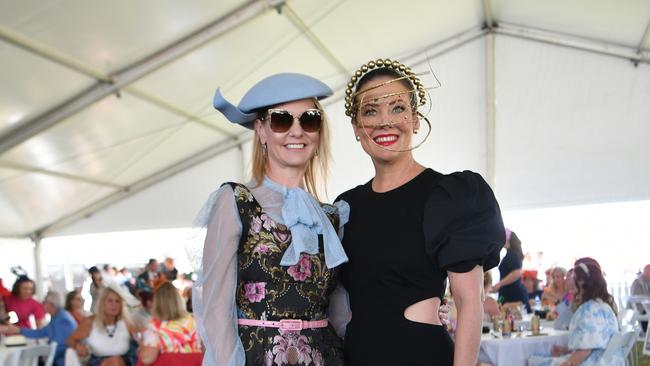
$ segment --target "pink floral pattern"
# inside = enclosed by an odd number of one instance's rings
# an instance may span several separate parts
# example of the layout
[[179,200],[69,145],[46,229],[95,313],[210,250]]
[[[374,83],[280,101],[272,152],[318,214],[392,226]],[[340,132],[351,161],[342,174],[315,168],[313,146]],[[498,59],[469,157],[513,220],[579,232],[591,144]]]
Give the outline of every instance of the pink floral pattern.
[[287,271],[292,278],[297,281],[304,281],[311,276],[312,272],[311,267],[312,269],[312,262],[310,256],[301,253],[301,257],[297,264],[290,266]]
[[278,230],[274,230],[272,233],[273,237],[278,241],[283,244],[289,243],[291,240],[291,232],[288,230],[282,230],[284,231]]
[[278,335],[273,338],[273,348],[267,352],[265,359],[267,364],[272,360],[277,365],[307,365],[312,364],[316,366],[320,366],[324,365],[323,358],[319,351],[311,347],[309,341],[308,337],[295,331],[284,331],[280,330]]
[[250,230],[253,234],[257,234],[261,231],[262,225],[262,220],[260,217],[256,216],[252,217]]
[[256,253],[267,254],[269,251],[269,246],[265,244],[261,243],[257,245],[256,245],[252,252]]
[[[284,225],[276,222],[265,212],[246,187],[241,186],[236,197],[237,208],[242,222],[247,222],[249,228],[239,244],[237,254],[238,269],[237,274],[237,308],[239,317],[251,319],[277,320],[282,319],[308,319],[313,320],[326,318],[329,294],[334,290],[337,280],[337,271],[326,268],[323,252],[301,255],[297,264],[292,266],[281,266],[280,261],[292,238],[290,230]],[[239,326],[239,335],[245,352],[247,365],[289,365],[312,366],[318,365],[343,366],[342,341],[336,335],[331,327],[311,329],[305,329],[299,332],[285,332],[273,327]],[[338,218],[336,210],[330,211],[325,210],[334,227],[338,227]]]
[[274,222],[267,214],[263,213],[262,213],[260,217],[262,221],[263,222],[262,227],[270,231],[274,226]]
[[262,282],[258,282],[256,283],[248,283],[244,284],[245,294],[246,298],[251,302],[261,302],[265,298],[266,292],[266,283]]

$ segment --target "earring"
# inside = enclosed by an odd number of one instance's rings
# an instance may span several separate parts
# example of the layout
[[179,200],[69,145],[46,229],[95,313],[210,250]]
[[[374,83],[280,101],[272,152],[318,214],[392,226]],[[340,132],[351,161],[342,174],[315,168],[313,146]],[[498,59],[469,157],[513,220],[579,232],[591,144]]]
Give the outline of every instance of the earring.
[[360,139],[361,139],[359,135],[356,135],[355,137],[356,141],[360,141]]
[[262,146],[263,152],[265,156],[267,153],[267,143],[265,142],[261,144]]
[[418,133],[418,129],[414,129],[413,132],[413,134],[417,134]]

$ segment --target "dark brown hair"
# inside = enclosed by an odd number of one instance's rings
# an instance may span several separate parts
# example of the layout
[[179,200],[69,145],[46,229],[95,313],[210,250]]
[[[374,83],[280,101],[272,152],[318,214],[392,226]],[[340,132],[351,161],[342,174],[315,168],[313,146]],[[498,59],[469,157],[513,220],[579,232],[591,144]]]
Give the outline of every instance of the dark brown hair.
[[574,280],[576,284],[577,291],[574,305],[576,308],[587,301],[592,300],[600,299],[609,305],[616,314],[617,308],[614,302],[612,295],[608,293],[607,284],[602,272],[600,265],[595,259],[588,257],[584,257],[575,261],[574,266]]
[[34,281],[28,277],[26,276],[19,276],[15,282],[14,283],[11,291],[12,295],[18,297],[20,292],[20,286],[24,283],[32,283],[33,287],[33,290],[32,295],[34,295],[36,291],[36,285]]
[[79,291],[75,290],[74,290],[67,293],[66,296],[64,309],[70,312],[73,310],[72,307],[72,301],[77,295],[81,296],[80,295]]
[[525,256],[524,255],[521,244],[521,240],[518,237],[514,231],[511,231],[510,239],[509,241],[510,245],[508,251],[514,251],[517,256],[518,256],[520,260],[523,260]]

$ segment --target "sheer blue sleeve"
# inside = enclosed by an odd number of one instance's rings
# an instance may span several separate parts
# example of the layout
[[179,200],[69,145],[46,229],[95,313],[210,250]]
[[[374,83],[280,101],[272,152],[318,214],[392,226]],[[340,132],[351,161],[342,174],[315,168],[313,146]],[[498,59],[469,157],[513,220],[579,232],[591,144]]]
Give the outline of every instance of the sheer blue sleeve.
[[237,261],[237,250],[242,228],[231,186],[225,185],[213,193],[205,204],[195,222],[192,234],[186,247],[190,260],[198,274],[198,279],[193,288],[193,309],[198,329],[205,347],[203,365],[218,366],[237,366],[245,364],[245,354],[238,334],[236,301]]

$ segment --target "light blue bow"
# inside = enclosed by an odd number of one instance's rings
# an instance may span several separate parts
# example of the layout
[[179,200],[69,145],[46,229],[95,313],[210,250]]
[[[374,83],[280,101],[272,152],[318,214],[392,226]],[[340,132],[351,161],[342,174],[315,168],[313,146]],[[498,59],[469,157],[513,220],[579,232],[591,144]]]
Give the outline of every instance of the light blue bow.
[[284,198],[282,213],[284,223],[290,230],[292,239],[281,260],[281,265],[288,266],[297,264],[300,258],[301,253],[318,254],[318,235],[323,234],[324,251],[326,266],[330,269],[348,261],[336,231],[318,202],[315,198],[301,188],[288,188],[278,184],[265,177],[264,185],[273,190],[282,194]]

